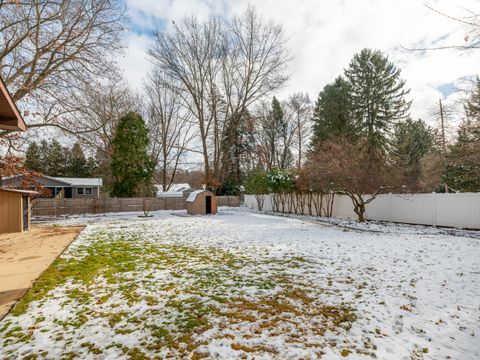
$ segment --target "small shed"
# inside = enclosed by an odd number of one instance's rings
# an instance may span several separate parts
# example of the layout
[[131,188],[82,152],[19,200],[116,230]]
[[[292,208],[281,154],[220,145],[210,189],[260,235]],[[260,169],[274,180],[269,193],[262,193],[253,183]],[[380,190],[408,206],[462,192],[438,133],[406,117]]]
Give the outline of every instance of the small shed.
[[207,190],[197,190],[190,193],[186,201],[187,203],[187,210],[188,214],[193,215],[217,214],[217,200],[214,194]]
[[28,231],[30,227],[30,221],[31,211],[30,206],[31,196],[38,193],[33,191],[21,190],[0,187],[0,233],[10,233]]

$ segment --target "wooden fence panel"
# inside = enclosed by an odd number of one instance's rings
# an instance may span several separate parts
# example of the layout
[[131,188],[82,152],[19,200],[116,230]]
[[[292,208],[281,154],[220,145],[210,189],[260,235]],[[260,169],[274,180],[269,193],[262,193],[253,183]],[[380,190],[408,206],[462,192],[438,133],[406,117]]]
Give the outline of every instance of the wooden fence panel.
[[227,206],[236,207],[240,206],[240,198],[237,196],[220,196],[218,197],[217,198],[217,202],[218,206]]
[[[144,208],[144,200],[149,211],[166,210],[179,210],[186,209],[186,200],[183,198],[144,198],[139,197],[135,198],[116,198],[94,199],[81,199],[77,198],[69,199],[50,199],[38,198],[33,201],[33,216],[60,216],[69,215],[100,214],[114,212],[141,212]],[[239,197],[233,196],[222,196],[217,197],[219,206],[239,206],[240,202]]]

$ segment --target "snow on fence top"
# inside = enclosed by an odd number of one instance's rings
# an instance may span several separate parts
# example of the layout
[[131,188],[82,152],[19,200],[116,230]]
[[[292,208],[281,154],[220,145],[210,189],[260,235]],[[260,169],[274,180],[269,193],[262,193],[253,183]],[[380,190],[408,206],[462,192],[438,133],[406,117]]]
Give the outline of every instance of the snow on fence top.
[[176,192],[170,191],[166,192],[158,191],[156,194],[157,197],[162,198],[182,198],[183,196],[183,192]]

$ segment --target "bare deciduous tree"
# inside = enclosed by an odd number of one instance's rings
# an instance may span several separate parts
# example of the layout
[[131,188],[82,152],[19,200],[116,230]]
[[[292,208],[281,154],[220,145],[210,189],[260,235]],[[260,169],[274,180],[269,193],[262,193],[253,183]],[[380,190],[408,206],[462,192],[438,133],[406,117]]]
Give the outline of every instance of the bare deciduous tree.
[[373,201],[379,193],[393,190],[395,188],[401,188],[402,178],[394,165],[389,163],[381,151],[369,149],[365,140],[354,143],[349,142],[343,139],[325,141],[312,151],[303,171],[303,175],[310,177],[309,181],[315,182],[319,187],[325,191],[348,196],[351,200],[359,221],[363,223],[366,205]]
[[283,85],[287,78],[283,74],[288,59],[281,28],[270,22],[266,22],[250,7],[243,15],[230,21],[214,18],[202,23],[195,18],[187,18],[175,25],[172,33],[157,31],[154,44],[149,52],[156,67],[174,79],[178,86],[176,90],[187,108],[195,119],[199,131],[206,177],[223,178],[222,158],[224,153],[236,139],[232,135],[235,129],[239,127],[239,121],[245,120],[245,113],[251,104]]
[[173,79],[178,86],[176,91],[182,99],[186,108],[195,117],[199,131],[206,176],[209,177],[210,163],[208,141],[210,132],[213,130],[216,113],[217,102],[216,89],[211,87],[220,69],[220,58],[223,41],[220,20],[213,19],[201,24],[196,18],[191,17],[184,19],[174,26],[174,33],[156,31],[154,44],[149,52],[157,69]]
[[191,116],[189,112],[185,111],[180,96],[176,93],[175,88],[172,84],[172,79],[157,71],[153,71],[146,85],[147,95],[147,126],[149,130],[150,144],[153,159],[157,165],[160,175],[160,182],[163,191],[168,191],[175,177],[179,165],[185,156],[191,142],[197,134],[193,131],[192,126]]
[[255,125],[255,133],[256,151],[258,158],[258,163],[262,165],[266,170],[270,170],[276,166],[276,149],[277,137],[276,127],[271,112],[271,104],[265,101],[261,101],[256,106],[254,111]]
[[250,6],[242,16],[234,18],[228,27],[226,46],[229,48],[222,64],[222,86],[224,93],[226,108],[224,130],[222,138],[222,153],[224,159],[222,163],[222,169],[224,169],[225,156],[231,147],[235,146],[240,140],[234,135],[237,129],[248,126],[245,122],[249,117],[244,115],[250,106],[270,93],[280,88],[288,78],[284,75],[285,65],[289,59],[282,36],[282,29],[270,21],[266,23]]
[[261,101],[255,109],[255,119],[256,121],[255,134],[258,156],[265,169],[270,170],[274,168],[286,169],[290,167],[293,161],[294,154],[292,150],[298,145],[300,131],[302,145],[306,135],[306,130],[303,116],[298,117],[302,110],[298,107],[294,106],[289,102],[280,102],[280,112],[276,113],[269,102]]
[[466,28],[466,32],[464,38],[464,43],[462,44],[449,45],[445,46],[429,48],[426,50],[438,50],[443,49],[454,48],[462,50],[480,49],[480,14],[471,10],[465,9],[466,15],[461,17],[449,15],[444,12],[425,3],[425,7],[438,14],[454,21],[461,24]]
[[141,112],[141,99],[135,94],[130,89],[120,76],[118,76],[105,82],[94,82],[86,84],[69,99],[69,106],[76,108],[75,114],[75,118],[63,119],[63,124],[70,124],[72,120],[77,123],[71,125],[76,128],[75,135],[79,141],[95,152],[95,158],[98,163],[98,175],[102,176],[107,186],[113,181],[110,169],[110,162],[113,150],[112,142],[119,119],[130,111]]
[[465,34],[463,39],[463,43],[453,43],[439,46],[423,47],[412,47],[414,48],[403,47],[407,50],[414,51],[422,51],[420,52],[435,50],[455,49],[463,51],[476,50],[480,48],[480,14],[470,9],[462,8],[465,13],[463,16],[456,16],[448,14],[436,7],[434,7],[424,2],[425,7],[436,14],[449,19],[463,26],[465,30]]
[[294,146],[297,152],[297,168],[301,169],[302,165],[303,155],[305,154],[311,131],[311,119],[313,110],[311,102],[307,93],[295,93],[289,97],[287,105],[291,110],[296,129],[295,140],[296,140]]
[[77,130],[76,135],[84,144],[95,150],[106,152],[110,152],[110,144],[114,134],[115,129],[120,118],[131,111],[141,112],[141,98],[133,92],[120,76],[118,76],[105,82],[100,82],[96,81],[85,85],[68,100],[69,107],[76,107],[76,118],[67,122],[74,121],[78,123],[76,126]]
[[276,147],[277,153],[276,158],[277,156],[276,163],[278,168],[282,169],[286,169],[291,168],[294,162],[294,157],[293,150],[296,143],[297,131],[297,120],[293,111],[293,108],[289,107],[287,102],[282,102],[281,106],[283,110],[283,114],[282,125],[280,133],[280,137]]
[[[38,0],[13,2],[2,0],[0,4],[0,73],[11,92],[15,101],[21,101],[29,112],[26,117],[30,120],[29,127],[40,127],[52,125],[62,126],[62,121],[68,113],[77,110],[65,107],[66,101],[76,89],[83,84],[91,82],[95,78],[104,78],[109,75],[114,63],[112,54],[121,48],[120,34],[123,29],[124,11],[120,2],[115,0]],[[0,136],[6,136],[9,132],[3,131]],[[36,113],[36,117],[29,116]]]

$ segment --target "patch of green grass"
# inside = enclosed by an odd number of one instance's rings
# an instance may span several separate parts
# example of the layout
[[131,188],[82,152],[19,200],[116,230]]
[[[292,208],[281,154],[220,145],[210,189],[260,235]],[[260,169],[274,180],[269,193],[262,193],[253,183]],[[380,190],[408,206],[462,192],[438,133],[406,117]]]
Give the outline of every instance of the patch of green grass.
[[86,348],[92,353],[96,355],[102,354],[104,352],[93,344],[94,343],[89,342],[85,342],[81,344],[81,347]]
[[206,305],[203,300],[196,297],[191,297],[181,300],[169,300],[165,306],[173,308],[180,313],[175,320],[176,327],[183,333],[191,333],[193,332],[200,333],[212,327],[207,317],[218,314],[219,310],[213,305]]
[[15,326],[15,327],[11,329],[7,332],[6,331],[5,336],[6,338],[13,337],[20,337],[24,335],[23,329],[19,326]]
[[108,322],[111,327],[113,327],[124,319],[128,317],[129,313],[126,311],[121,311],[119,312],[114,313],[116,312],[106,314],[106,315],[108,318]]
[[165,342],[170,343],[172,342],[174,338],[168,329],[167,329],[163,326],[153,324],[148,326],[150,328],[151,334],[154,337],[158,340],[164,341]]
[[[65,320],[52,319],[61,332],[52,333],[55,341],[64,341],[67,349],[71,344],[71,337],[81,332],[91,319],[101,316],[116,334],[128,334],[136,331],[145,335],[134,349],[113,343],[106,347],[115,346],[129,359],[144,359],[149,357],[144,351],[155,352],[166,351],[173,358],[202,358],[205,354],[196,350],[202,345],[198,335],[212,328],[215,320],[220,319],[225,327],[245,322],[258,327],[257,332],[269,331],[273,333],[285,331],[285,325],[296,328],[298,334],[312,333],[323,336],[326,330],[336,331],[347,330],[356,318],[353,310],[343,305],[327,306],[319,302],[319,294],[326,293],[325,289],[314,287],[300,276],[289,274],[287,270],[296,267],[310,266],[311,260],[301,257],[259,260],[258,256],[238,255],[217,248],[172,243],[176,235],[174,231],[165,232],[153,239],[145,239],[141,229],[122,233],[116,228],[96,233],[75,249],[75,256],[64,256],[56,260],[27,293],[12,311],[14,315],[24,314],[31,302],[45,300],[50,291],[62,286],[67,296],[59,301],[67,309],[73,309],[75,315]],[[28,341],[28,334],[13,326],[9,333],[14,341]],[[102,350],[90,342],[84,342],[81,346],[93,354],[101,354]],[[239,350],[263,353],[269,349],[251,347],[240,343]],[[289,334],[289,341],[300,343],[304,340]],[[40,315],[35,321],[40,322],[46,319]],[[8,331],[10,327],[4,326],[0,333]],[[313,319],[300,322],[295,319]],[[79,356],[71,352],[71,357]]]
[[6,331],[10,326],[13,323],[10,321],[4,321],[4,322],[0,328],[0,333],[2,333]]
[[136,347],[134,348],[123,347],[122,349],[124,353],[128,358],[130,360],[145,360],[150,358],[142,351]]
[[61,359],[64,360],[73,360],[78,358],[78,354],[74,352],[70,352],[63,354],[63,355]]
[[[140,247],[129,241],[122,239],[114,241],[106,241],[104,234],[99,234],[95,240],[88,246],[80,248],[80,251],[85,252],[85,256],[78,258],[57,258],[52,264],[41,276],[32,287],[16,305],[12,310],[12,315],[20,315],[24,313],[32,301],[39,300],[45,297],[48,292],[65,283],[69,280],[75,283],[80,282],[87,285],[93,282],[98,275],[103,275],[108,281],[115,282],[115,278],[117,274],[127,271],[131,271],[135,269],[137,261],[137,257]],[[74,299],[82,303],[86,302],[90,299],[90,294],[80,291],[77,287],[68,292],[69,298]]]
[[35,324],[37,324],[44,321],[45,320],[45,316],[39,316],[35,318]]

